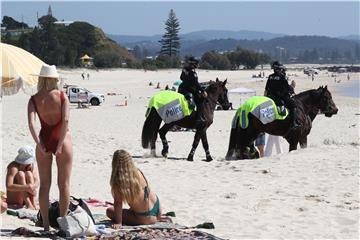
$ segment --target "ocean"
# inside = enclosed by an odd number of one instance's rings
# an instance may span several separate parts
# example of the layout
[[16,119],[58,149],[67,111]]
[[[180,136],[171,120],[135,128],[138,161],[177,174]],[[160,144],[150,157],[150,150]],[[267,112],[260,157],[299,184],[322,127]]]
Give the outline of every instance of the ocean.
[[360,98],[360,80],[353,80],[348,83],[346,83],[342,88],[341,86],[340,92],[343,96],[347,96],[356,98]]

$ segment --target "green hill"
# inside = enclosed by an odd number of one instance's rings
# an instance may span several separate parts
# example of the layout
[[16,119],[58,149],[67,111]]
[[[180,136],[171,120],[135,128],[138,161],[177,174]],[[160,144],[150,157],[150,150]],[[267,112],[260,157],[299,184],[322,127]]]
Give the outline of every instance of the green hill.
[[37,56],[45,62],[49,64],[54,64],[60,66],[68,66],[73,67],[81,65],[80,57],[86,54],[94,58],[94,65],[99,68],[120,67],[130,66],[134,64],[135,60],[134,56],[127,51],[127,49],[110,39],[106,37],[105,33],[101,29],[86,22],[75,22],[67,26],[60,24],[56,24],[56,18],[48,15],[39,18],[39,28],[36,27],[31,31],[22,34],[17,38],[4,34],[2,36],[2,42],[9,43],[20,47],[32,53]]

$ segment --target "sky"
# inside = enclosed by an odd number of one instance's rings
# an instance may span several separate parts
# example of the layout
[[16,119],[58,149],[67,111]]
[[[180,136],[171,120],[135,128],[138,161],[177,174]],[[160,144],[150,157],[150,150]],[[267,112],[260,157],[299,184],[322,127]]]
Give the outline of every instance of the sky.
[[180,34],[203,30],[228,30],[235,31],[244,30],[261,31],[294,35],[321,35],[334,37],[359,34],[359,21],[360,1],[337,2],[333,1],[326,2],[322,1],[317,2],[307,1],[257,1],[253,2],[235,1],[228,2],[220,1],[207,2],[203,1],[164,1],[156,2],[152,1],[134,2],[112,1],[108,2],[84,1],[43,1],[37,2],[27,1],[23,2],[17,1],[5,1],[1,0],[1,16],[11,16],[18,21],[22,20],[32,26],[36,24],[36,16],[46,15],[49,5],[51,5],[53,16],[59,20],[84,21],[101,28],[108,34],[135,35],[143,35],[147,36],[164,33],[165,22],[171,9],[173,9],[180,23]]

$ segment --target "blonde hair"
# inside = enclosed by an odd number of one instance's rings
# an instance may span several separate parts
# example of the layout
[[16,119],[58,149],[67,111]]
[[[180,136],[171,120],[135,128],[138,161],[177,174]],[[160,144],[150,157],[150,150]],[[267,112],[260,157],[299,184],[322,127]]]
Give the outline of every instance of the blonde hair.
[[44,89],[48,91],[55,89],[59,89],[58,84],[58,79],[56,78],[43,77],[39,77],[37,86],[37,90],[39,91],[43,89]]
[[141,189],[140,178],[138,174],[138,170],[135,165],[130,154],[124,150],[118,150],[114,152],[112,163],[112,170],[110,182],[111,190],[112,194],[114,198],[119,194],[121,195],[123,202],[130,203],[134,201],[136,197],[140,194]]

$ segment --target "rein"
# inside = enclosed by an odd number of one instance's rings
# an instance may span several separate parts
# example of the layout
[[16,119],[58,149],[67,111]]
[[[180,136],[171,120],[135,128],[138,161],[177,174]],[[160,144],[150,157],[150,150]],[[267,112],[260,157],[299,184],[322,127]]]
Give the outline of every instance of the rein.
[[209,93],[210,92],[206,91],[208,95],[205,99],[204,97],[205,101],[205,104],[212,103],[214,107],[215,108],[218,102],[216,98],[216,100],[214,99],[213,98]]

